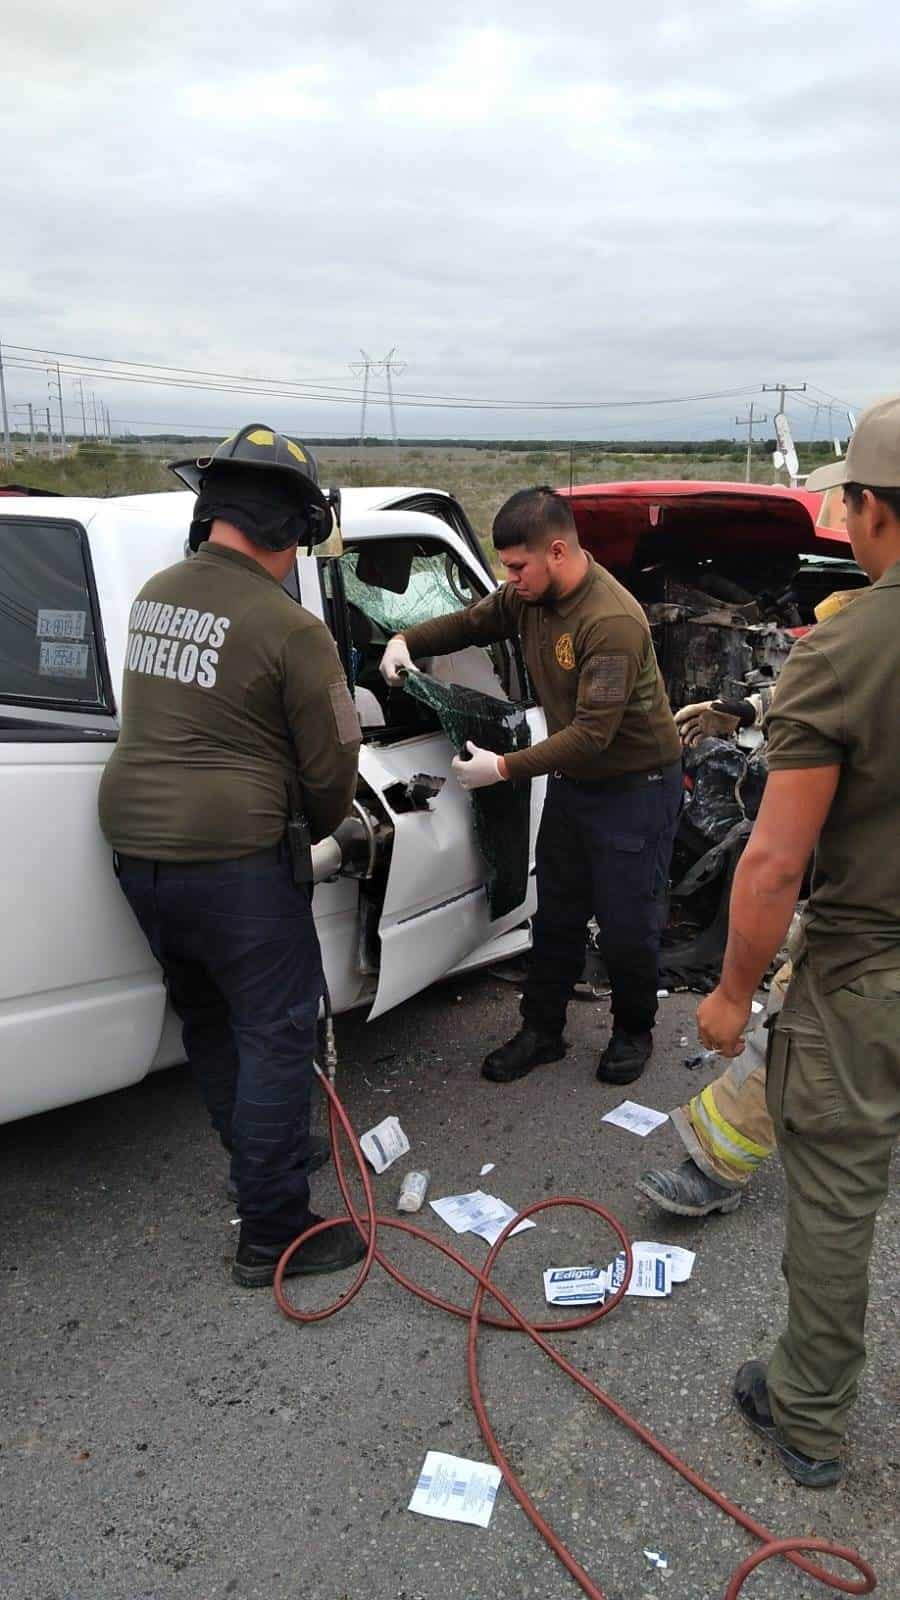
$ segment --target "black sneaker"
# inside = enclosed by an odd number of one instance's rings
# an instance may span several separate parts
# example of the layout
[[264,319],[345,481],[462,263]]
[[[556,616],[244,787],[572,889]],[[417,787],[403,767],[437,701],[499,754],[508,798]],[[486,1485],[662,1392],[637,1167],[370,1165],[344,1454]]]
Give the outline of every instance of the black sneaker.
[[666,1212],[687,1216],[702,1216],[715,1212],[730,1213],[737,1209],[741,1200],[741,1191],[717,1183],[701,1170],[693,1160],[688,1158],[676,1169],[652,1169],[640,1175],[635,1187]]
[[773,1445],[782,1464],[797,1484],[805,1487],[816,1488],[834,1487],[841,1479],[843,1474],[842,1462],[837,1458],[819,1460],[812,1458],[781,1440],[778,1436],[767,1389],[765,1364],[757,1359],[746,1361],[740,1368],[735,1377],[733,1388],[734,1401],[744,1420],[754,1431]]
[[[310,1175],[324,1167],[331,1159],[331,1139],[310,1134],[308,1142],[308,1151],[306,1159],[306,1173]],[[226,1185],[226,1194],[229,1199],[236,1203],[238,1198],[237,1184],[230,1177]]]
[[[330,1273],[352,1266],[364,1257],[366,1248],[353,1224],[348,1221],[315,1236],[294,1253],[285,1270],[285,1277]],[[242,1228],[232,1269],[232,1279],[242,1287],[253,1288],[270,1286],[273,1282],[277,1263],[287,1245],[270,1249],[252,1245],[244,1240]],[[306,1226],[311,1227],[323,1219],[310,1211]]]
[[599,1081],[619,1085],[629,1084],[639,1078],[652,1053],[653,1045],[652,1031],[630,1034],[616,1024],[609,1042],[601,1056],[596,1075]]
[[558,1061],[565,1056],[567,1047],[561,1034],[542,1033],[525,1025],[515,1037],[489,1054],[482,1065],[482,1076],[491,1081],[499,1083],[511,1082],[524,1076],[538,1065]]

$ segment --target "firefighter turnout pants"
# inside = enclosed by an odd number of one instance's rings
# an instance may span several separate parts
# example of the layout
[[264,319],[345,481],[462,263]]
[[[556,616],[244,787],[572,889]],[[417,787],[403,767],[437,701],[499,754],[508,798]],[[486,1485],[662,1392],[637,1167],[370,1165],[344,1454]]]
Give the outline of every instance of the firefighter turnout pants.
[[[748,1034],[745,1050],[720,1077],[706,1087],[687,1104],[671,1113],[672,1121],[690,1157],[715,1183],[740,1190],[775,1149],[775,1133],[766,1100],[766,1061],[770,1030],[765,1022]],[[774,976],[769,994],[768,1013],[769,1019],[781,1009],[791,976],[791,962],[786,962]]]

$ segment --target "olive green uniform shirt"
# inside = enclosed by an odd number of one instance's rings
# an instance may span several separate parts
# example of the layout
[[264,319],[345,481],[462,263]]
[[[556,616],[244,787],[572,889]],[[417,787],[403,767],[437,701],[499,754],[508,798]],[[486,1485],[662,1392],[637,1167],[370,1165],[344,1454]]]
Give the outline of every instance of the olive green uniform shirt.
[[504,756],[511,779],[533,778],[556,771],[580,781],[599,781],[654,769],[681,760],[681,743],[658,667],[646,616],[636,599],[589,555],[587,572],[581,583],[567,597],[549,604],[527,604],[508,583],[462,611],[426,622],[405,632],[406,643],[413,658],[449,653],[469,645],[482,645],[519,635],[530,679],[547,720],[549,736],[529,749]]
[[841,987],[865,971],[900,967],[900,563],[896,563],[869,589],[860,591],[850,605],[795,644],[779,678],[768,720],[768,764],[773,771],[840,765],[838,789],[817,845],[811,891],[805,917],[809,958],[825,993]]
[[346,817],[355,794],[360,728],[333,639],[323,623],[301,607],[260,564],[239,552],[205,541],[196,556],[155,575],[142,589],[130,612],[119,741],[101,779],[100,822],[108,843],[123,854],[168,861],[197,861],[236,858],[276,844],[283,838],[290,804],[305,812],[315,841],[326,836]]

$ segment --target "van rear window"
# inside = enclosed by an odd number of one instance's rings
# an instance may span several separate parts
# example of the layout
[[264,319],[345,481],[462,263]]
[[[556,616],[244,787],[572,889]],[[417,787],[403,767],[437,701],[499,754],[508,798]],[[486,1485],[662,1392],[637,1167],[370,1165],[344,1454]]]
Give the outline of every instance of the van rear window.
[[104,688],[104,665],[96,625],[84,531],[77,524],[58,521],[0,516],[0,701],[80,709],[107,710]]

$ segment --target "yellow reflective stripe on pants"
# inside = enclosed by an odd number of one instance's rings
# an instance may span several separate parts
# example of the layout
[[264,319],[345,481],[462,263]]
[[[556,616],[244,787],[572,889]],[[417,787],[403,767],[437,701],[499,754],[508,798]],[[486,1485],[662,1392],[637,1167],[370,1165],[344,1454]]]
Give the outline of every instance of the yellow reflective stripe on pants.
[[[689,1110],[694,1132],[711,1157],[722,1164],[731,1176],[746,1179],[770,1155],[772,1146],[763,1145],[749,1138],[724,1117],[717,1107],[715,1093],[717,1084],[711,1084],[691,1100]],[[752,1080],[748,1079],[743,1087],[750,1085]]]

